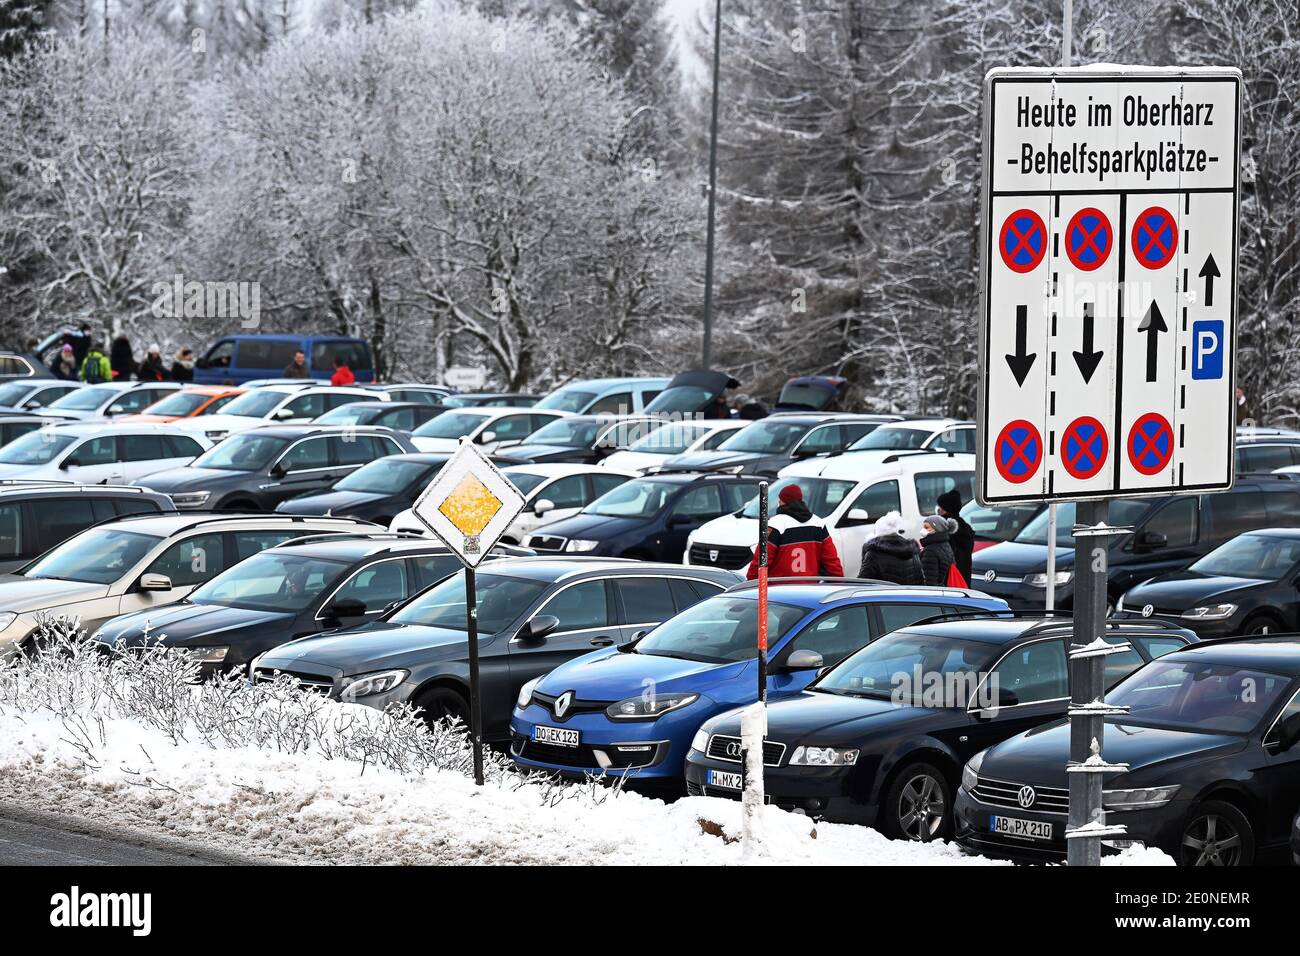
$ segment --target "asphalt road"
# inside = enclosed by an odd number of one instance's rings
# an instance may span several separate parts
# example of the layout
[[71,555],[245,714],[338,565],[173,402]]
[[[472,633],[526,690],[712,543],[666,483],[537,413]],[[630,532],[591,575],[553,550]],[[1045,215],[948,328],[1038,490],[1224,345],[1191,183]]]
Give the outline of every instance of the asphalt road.
[[115,834],[82,825],[77,822],[45,814],[35,814],[7,806],[0,806],[0,861],[9,866],[166,866],[222,865],[251,862],[188,849],[181,842],[146,839],[134,834]]

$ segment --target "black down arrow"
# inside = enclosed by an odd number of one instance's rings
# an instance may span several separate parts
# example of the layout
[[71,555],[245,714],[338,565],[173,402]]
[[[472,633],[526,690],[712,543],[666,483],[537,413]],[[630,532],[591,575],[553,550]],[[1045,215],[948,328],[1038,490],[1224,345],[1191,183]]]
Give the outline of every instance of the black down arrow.
[[1084,308],[1082,346],[1082,350],[1072,352],[1073,356],[1085,384],[1089,383],[1099,364],[1104,355],[1104,351],[1094,351],[1094,332],[1095,320],[1093,303],[1085,303]]
[[1019,386],[1022,386],[1036,359],[1036,353],[1026,353],[1027,343],[1027,306],[1019,304],[1016,308],[1016,352],[1005,356],[1008,365]]

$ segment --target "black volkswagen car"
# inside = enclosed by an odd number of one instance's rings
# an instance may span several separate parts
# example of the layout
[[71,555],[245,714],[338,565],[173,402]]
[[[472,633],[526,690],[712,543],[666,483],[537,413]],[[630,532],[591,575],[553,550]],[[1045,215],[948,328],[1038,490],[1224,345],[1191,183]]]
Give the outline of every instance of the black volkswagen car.
[[792,462],[820,455],[838,454],[883,424],[900,420],[900,416],[880,415],[861,415],[829,412],[815,413],[779,412],[751,424],[729,436],[716,450],[689,452],[669,457],[662,465],[662,471],[699,471],[762,475],[770,478]]
[[[644,612],[628,615],[628,606],[644,607],[644,585],[677,579],[695,583],[695,588],[659,588],[673,596],[660,607],[661,622],[713,592],[720,593],[740,580],[734,572],[609,559],[571,558],[500,560],[475,575],[484,737],[496,741],[507,740],[512,709],[522,685],[568,660],[598,648],[624,642],[645,629]],[[464,573],[459,573],[371,625],[286,643],[254,661],[253,678],[270,680],[277,672],[289,674],[305,685],[328,690],[331,695],[382,709],[393,703],[410,702],[423,710],[428,719],[468,718],[468,654]]]
[[[885,635],[843,660],[797,696],[770,704],[764,750],[766,794],[772,803],[832,821],[871,824],[892,838],[928,840],[952,835],[953,797],[966,761],[991,744],[1065,715],[1068,705],[1067,647],[1072,626],[1070,620],[968,617],[909,626]],[[740,710],[734,710],[705,722],[692,744],[686,766],[688,793],[740,798]],[[1192,633],[1161,624],[1108,624],[1106,641],[1131,644],[1131,650],[1110,654],[1105,661],[1108,686],[1152,659],[1196,641]]]
[[[198,587],[179,603],[123,615],[106,622],[93,637],[104,645],[133,647],[153,643],[188,649],[204,660],[219,660],[221,664],[205,665],[205,671],[245,666],[252,658],[291,639],[373,620],[427,586],[441,581],[461,566],[455,555],[437,541],[383,533],[317,534],[294,539],[251,556]],[[515,548],[500,547],[490,557],[527,553]]]
[[641,416],[618,417],[598,415],[578,415],[554,420],[538,429],[518,443],[504,443],[498,446],[499,450],[519,462],[555,462],[593,464],[639,439],[663,424],[667,420]]
[[386,429],[347,426],[287,425],[256,428],[225,439],[184,467],[150,474],[143,482],[152,490],[169,494],[178,509],[233,511],[273,511],[280,502],[297,496],[324,491],[368,462],[390,455],[418,450],[405,435]]
[[[1207,642],[1170,654],[1130,676],[1107,694],[1105,703],[1129,708],[1127,715],[1105,718],[1104,755],[1106,762],[1128,764],[1128,771],[1106,776],[1103,800],[1108,824],[1122,824],[1128,829],[1123,841],[1159,848],[1183,865],[1244,865],[1285,850],[1300,793],[1300,641],[1278,637]],[[966,766],[957,800],[957,840],[972,851],[1030,862],[1064,858],[1070,729],[1064,720],[1015,736],[975,756]]]
[[531,535],[526,544],[540,553],[559,552],[677,562],[682,561],[690,533],[707,521],[739,510],[758,493],[758,478],[746,476],[703,475],[682,473],[659,475],[629,480],[592,502],[576,515],[550,523]]
[[1120,600],[1114,617],[1127,619],[1156,617],[1176,620],[1195,631],[1202,640],[1234,636],[1300,631],[1300,529],[1268,529],[1239,535],[1193,563],[1187,570],[1159,575],[1127,591]]

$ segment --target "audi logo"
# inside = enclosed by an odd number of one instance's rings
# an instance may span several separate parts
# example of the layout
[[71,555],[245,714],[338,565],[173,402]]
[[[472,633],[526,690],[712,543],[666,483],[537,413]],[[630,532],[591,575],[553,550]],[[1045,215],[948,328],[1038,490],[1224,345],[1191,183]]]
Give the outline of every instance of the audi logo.
[[740,742],[728,742],[725,746],[725,755],[734,759],[738,759],[742,756],[743,750]]
[[1027,785],[1020,788],[1017,797],[1017,801],[1020,807],[1026,809],[1032,807],[1036,799],[1036,793],[1033,787]]

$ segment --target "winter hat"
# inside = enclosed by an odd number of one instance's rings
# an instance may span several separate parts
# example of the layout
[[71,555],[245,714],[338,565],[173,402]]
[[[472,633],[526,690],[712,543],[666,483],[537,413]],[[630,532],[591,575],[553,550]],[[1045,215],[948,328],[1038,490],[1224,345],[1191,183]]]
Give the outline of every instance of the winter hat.
[[937,501],[938,506],[948,513],[954,515],[960,512],[963,503],[959,491],[954,488],[938,496]]
[[160,345],[156,344],[152,344],[148,347],[147,354],[161,354]]
[[956,531],[957,527],[956,521],[940,515],[932,515],[924,518],[922,524],[924,528],[930,528],[932,532],[939,533],[945,532],[950,534]]
[[876,521],[873,534],[874,538],[883,538],[893,535],[906,538],[906,526],[899,512],[894,511],[886,514]]
[[65,354],[73,354],[74,350],[71,344],[64,344],[62,347],[61,352]]
[[795,501],[803,501],[803,496],[801,488],[796,484],[791,484],[782,488],[778,496],[781,504],[788,504]]

